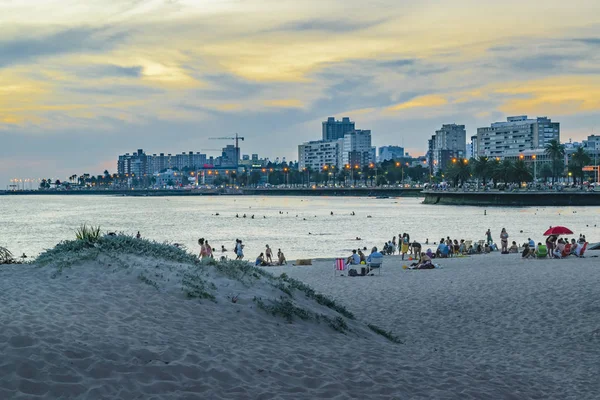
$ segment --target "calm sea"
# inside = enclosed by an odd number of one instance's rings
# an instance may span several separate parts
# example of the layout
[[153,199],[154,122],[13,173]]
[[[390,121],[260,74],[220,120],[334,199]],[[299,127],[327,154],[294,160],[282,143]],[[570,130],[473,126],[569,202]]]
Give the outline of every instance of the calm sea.
[[74,239],[76,229],[82,224],[100,225],[103,231],[123,232],[134,235],[139,231],[144,238],[184,244],[189,251],[198,252],[197,239],[204,236],[217,250],[223,245],[231,251],[236,237],[244,240],[246,258],[255,258],[268,243],[276,252],[281,247],[288,259],[347,255],[351,248],[377,246],[404,232],[422,243],[428,238],[431,245],[441,237],[449,236],[454,239],[484,239],[486,230],[491,228],[494,239],[498,240],[502,226],[507,229],[510,239],[522,244],[529,236],[539,242],[544,231],[551,225],[565,225],[577,234],[584,233],[590,242],[600,241],[600,207],[559,207],[491,208],[424,205],[419,198],[394,198],[388,199],[333,197],[254,197],[248,196],[164,197],[61,196],[0,196],[0,246],[8,247],[15,255],[26,254],[31,257],[63,240]]

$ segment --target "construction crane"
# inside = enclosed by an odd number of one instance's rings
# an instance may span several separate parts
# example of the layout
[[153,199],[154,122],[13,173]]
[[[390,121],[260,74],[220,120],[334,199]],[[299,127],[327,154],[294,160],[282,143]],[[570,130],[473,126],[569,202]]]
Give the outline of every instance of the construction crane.
[[235,137],[213,137],[208,139],[211,140],[235,140],[235,147],[237,155],[238,160],[240,159],[240,155],[239,140],[244,141],[245,139],[246,138],[239,136],[236,132]]
[[236,132],[235,137],[218,137],[208,138],[211,140],[235,140],[235,146],[238,150],[239,148],[239,140],[244,141],[245,139],[246,138],[239,136]]

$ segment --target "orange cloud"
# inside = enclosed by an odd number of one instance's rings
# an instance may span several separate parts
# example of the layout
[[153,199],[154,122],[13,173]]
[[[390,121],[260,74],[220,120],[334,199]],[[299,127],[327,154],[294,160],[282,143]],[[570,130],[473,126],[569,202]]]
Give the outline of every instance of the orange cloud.
[[596,111],[600,109],[600,77],[562,76],[527,82],[514,83],[507,87],[495,89],[496,93],[516,96],[502,104],[499,109],[508,114],[521,114],[526,113],[542,115],[570,115],[583,112]]
[[303,104],[300,100],[296,99],[280,99],[276,100],[268,100],[264,101],[264,104],[270,107],[285,108],[303,108]]

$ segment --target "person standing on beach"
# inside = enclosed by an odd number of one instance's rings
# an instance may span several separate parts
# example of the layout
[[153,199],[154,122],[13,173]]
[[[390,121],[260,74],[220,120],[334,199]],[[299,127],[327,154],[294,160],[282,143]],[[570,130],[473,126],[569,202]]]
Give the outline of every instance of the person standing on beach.
[[409,239],[408,234],[404,233],[402,236],[401,253],[402,260],[404,260],[404,257],[407,252],[408,254],[409,246]]
[[236,260],[242,260],[244,256],[243,251],[243,247],[242,240],[236,239],[236,245],[235,250],[236,256]]
[[266,256],[266,259],[268,263],[272,263],[273,262],[272,257],[272,251],[268,244],[267,243],[265,252]]
[[486,240],[488,244],[489,244],[493,243],[493,239],[491,234],[491,230],[489,228],[486,233],[487,240],[486,238]]
[[204,238],[200,238],[199,240],[198,238],[198,243],[200,246],[200,254],[199,256],[201,260],[203,260],[207,258],[207,252]]
[[500,236],[501,242],[501,253],[503,254],[507,254],[508,252],[508,238],[509,236],[505,228],[502,228]]
[[136,237],[137,239],[141,239],[141,236],[140,231],[138,231]]

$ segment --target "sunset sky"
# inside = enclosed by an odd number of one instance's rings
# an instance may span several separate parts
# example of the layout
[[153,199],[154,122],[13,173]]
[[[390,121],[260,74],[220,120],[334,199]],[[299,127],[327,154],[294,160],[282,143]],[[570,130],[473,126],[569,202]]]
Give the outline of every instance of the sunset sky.
[[356,121],[357,128],[372,129],[374,145],[403,144],[414,156],[425,153],[427,140],[444,122],[466,124],[468,137],[478,128],[512,115],[547,116],[561,123],[561,140],[580,140],[593,133],[600,134],[600,0],[495,1],[487,0],[367,0],[0,0],[0,188],[4,188],[11,177],[65,179],[68,175],[116,170],[116,155],[142,148],[151,153],[175,153],[220,148],[229,142],[211,141],[207,138],[238,133],[246,137],[241,153],[297,160],[297,145],[304,141],[320,139],[322,119],[347,116]]

